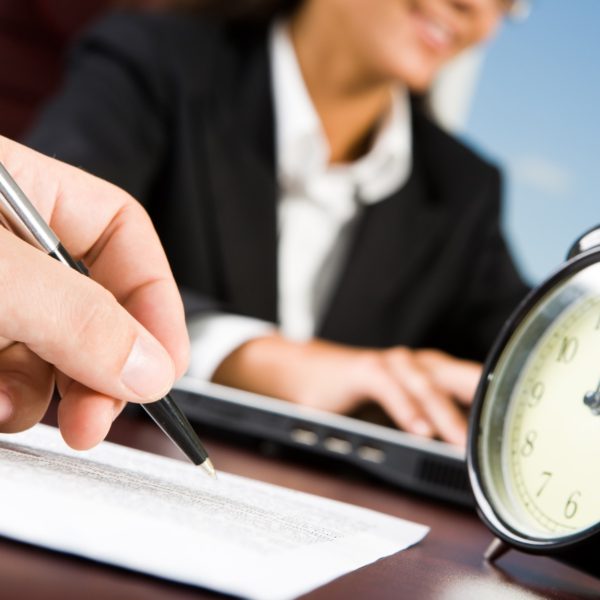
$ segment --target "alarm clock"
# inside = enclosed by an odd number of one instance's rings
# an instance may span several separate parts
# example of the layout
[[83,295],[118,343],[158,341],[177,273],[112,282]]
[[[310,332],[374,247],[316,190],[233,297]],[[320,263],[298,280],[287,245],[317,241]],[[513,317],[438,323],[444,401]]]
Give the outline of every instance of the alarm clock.
[[487,359],[475,397],[470,423],[467,455],[469,476],[480,517],[497,537],[484,555],[492,562],[511,548],[530,553],[548,555],[600,577],[600,226],[587,232],[573,245],[563,266],[527,296],[504,326]]

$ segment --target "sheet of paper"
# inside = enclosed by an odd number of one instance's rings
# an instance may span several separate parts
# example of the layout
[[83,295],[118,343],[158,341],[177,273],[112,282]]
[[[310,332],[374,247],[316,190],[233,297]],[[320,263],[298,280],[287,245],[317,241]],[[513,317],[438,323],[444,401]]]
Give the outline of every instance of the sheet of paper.
[[39,425],[24,433],[0,436],[0,479],[3,488],[0,497],[0,535],[174,580],[248,598],[275,600],[296,597],[337,577],[418,542],[427,534],[427,527],[365,509],[223,473],[215,482],[191,464],[106,443],[86,453],[69,450],[55,428]]

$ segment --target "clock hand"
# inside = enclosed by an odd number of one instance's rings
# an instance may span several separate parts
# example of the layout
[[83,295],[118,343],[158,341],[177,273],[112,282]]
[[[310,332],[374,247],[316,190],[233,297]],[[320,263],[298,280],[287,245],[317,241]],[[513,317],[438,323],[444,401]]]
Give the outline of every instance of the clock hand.
[[590,391],[585,394],[583,400],[584,404],[590,408],[592,414],[596,415],[600,415],[600,382],[595,391]]

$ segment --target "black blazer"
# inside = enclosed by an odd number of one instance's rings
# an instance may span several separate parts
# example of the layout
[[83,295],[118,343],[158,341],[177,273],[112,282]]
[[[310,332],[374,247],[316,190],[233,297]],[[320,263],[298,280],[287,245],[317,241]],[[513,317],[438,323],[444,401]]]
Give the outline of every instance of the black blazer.
[[[178,284],[194,292],[198,311],[213,307],[277,322],[276,227],[277,184],[275,175],[274,122],[266,28],[215,24],[194,16],[121,14],[109,17],[89,31],[72,54],[70,71],[62,90],[43,113],[27,139],[29,145],[92,172],[123,187],[146,204],[163,241]],[[354,345],[381,347],[402,344],[414,347],[437,347],[462,357],[482,359],[500,327],[526,290],[513,266],[499,229],[499,172],[432,123],[415,107],[413,114],[414,166],[407,184],[390,197],[364,209],[349,256],[317,335],[324,338]]]

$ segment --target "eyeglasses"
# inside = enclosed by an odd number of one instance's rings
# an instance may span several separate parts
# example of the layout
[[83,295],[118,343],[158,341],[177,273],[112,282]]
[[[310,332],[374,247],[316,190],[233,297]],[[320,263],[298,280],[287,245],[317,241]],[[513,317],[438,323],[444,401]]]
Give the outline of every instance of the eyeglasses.
[[531,0],[500,0],[506,13],[509,18],[515,21],[523,21],[530,15],[532,8],[532,4]]

